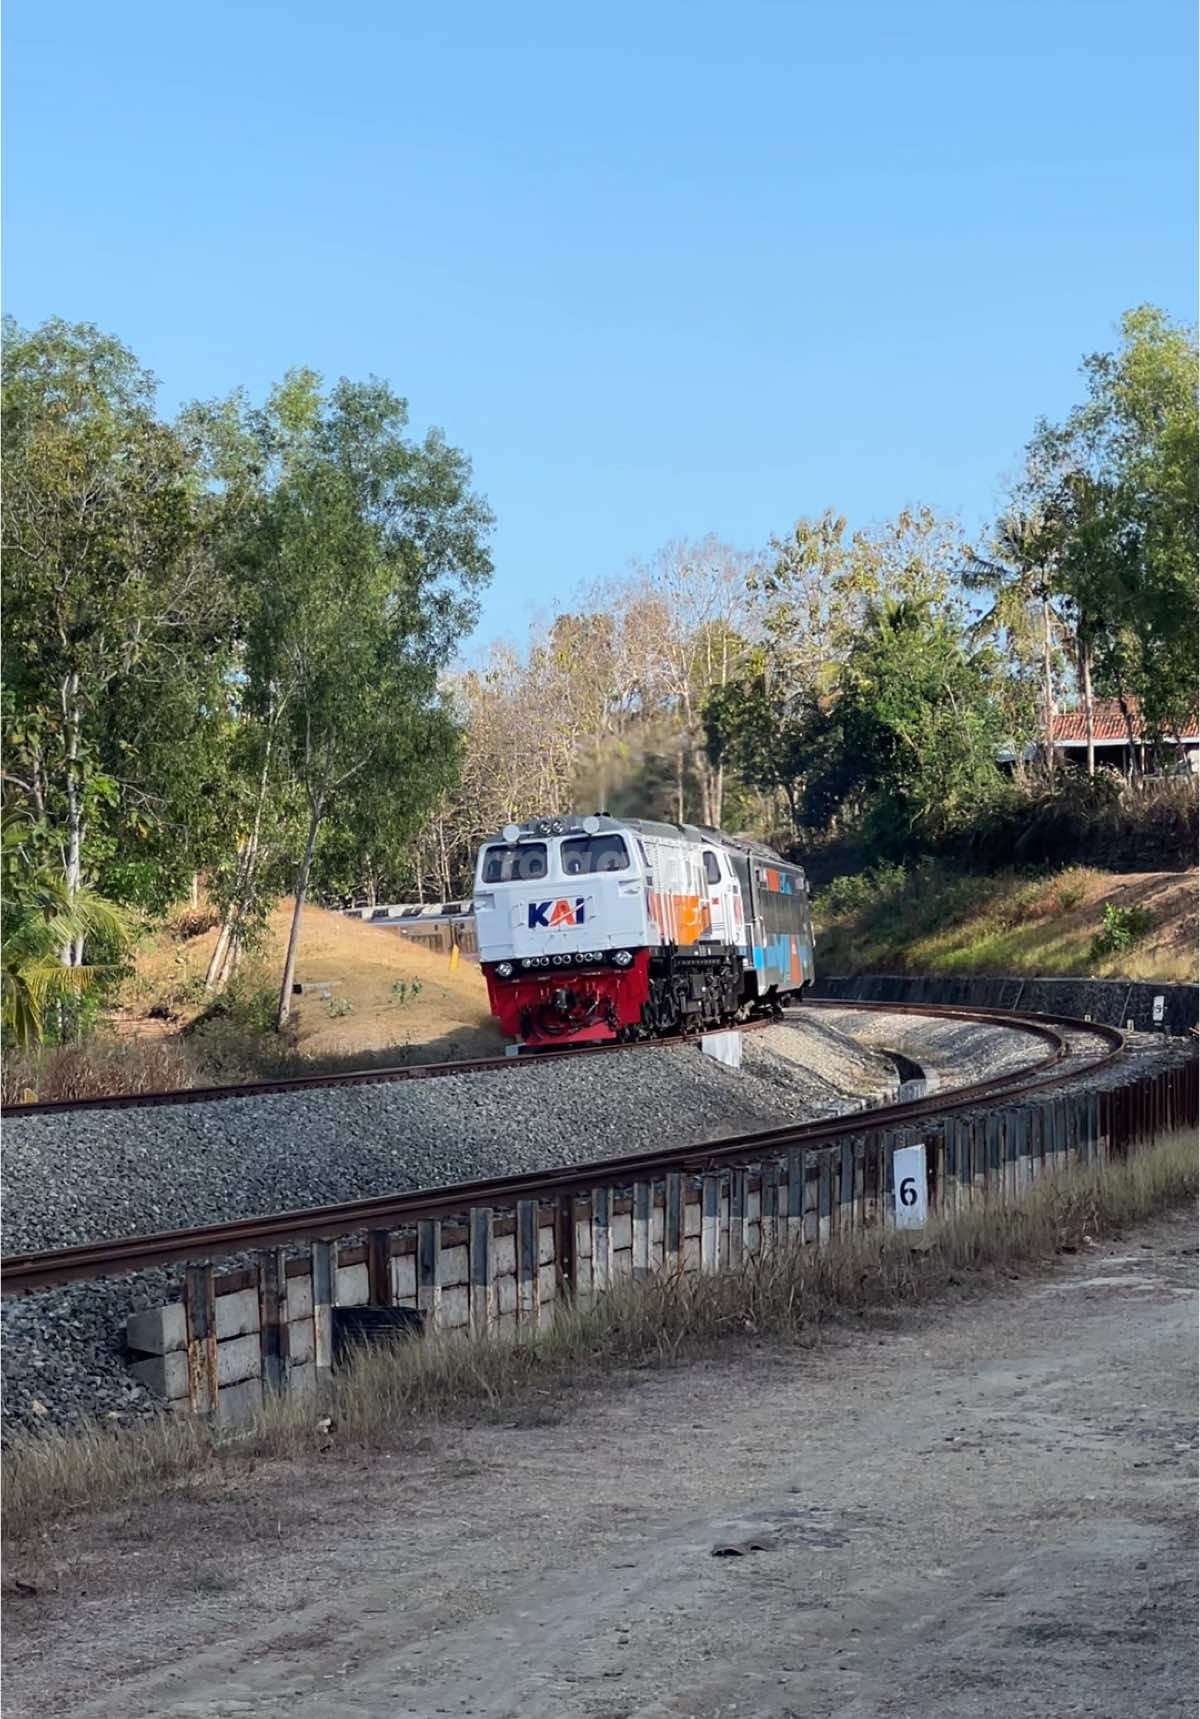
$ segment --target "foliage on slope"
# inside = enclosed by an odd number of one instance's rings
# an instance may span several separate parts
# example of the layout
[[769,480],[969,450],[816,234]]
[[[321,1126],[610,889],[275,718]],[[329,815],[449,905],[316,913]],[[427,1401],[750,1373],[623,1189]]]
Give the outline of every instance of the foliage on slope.
[[1195,982],[1197,975],[1197,872],[1114,874],[1079,866],[1033,876],[1010,872],[987,876],[958,872],[928,861],[909,869],[892,865],[836,880],[816,898],[817,971],[828,974],[872,972],[1063,976]]

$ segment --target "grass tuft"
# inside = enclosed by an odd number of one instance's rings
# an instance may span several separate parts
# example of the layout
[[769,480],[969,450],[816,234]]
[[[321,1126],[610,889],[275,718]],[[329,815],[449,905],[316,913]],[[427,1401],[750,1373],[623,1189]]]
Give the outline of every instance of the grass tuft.
[[4,1531],[19,1539],[76,1510],[109,1508],[146,1491],[165,1490],[262,1457],[296,1460],[332,1448],[405,1446],[438,1422],[540,1425],[561,1418],[579,1392],[635,1377],[644,1370],[734,1354],[749,1340],[787,1346],[812,1342],[841,1323],[866,1315],[897,1315],[958,1289],[983,1290],[1001,1276],[1043,1267],[1055,1258],[1195,1199],[1200,1182],[1194,1136],[1181,1134],[1118,1163],[1046,1178],[1015,1203],[985,1200],[915,1236],[876,1228],[818,1247],[791,1247],[750,1263],[741,1271],[706,1277],[683,1273],[623,1282],[591,1304],[562,1309],[548,1330],[509,1343],[442,1333],[362,1351],[317,1404],[286,1400],[269,1404],[250,1428],[227,1434],[186,1416],[167,1415],[122,1430],[95,1423],[73,1434],[52,1429],[18,1437],[3,1456]]

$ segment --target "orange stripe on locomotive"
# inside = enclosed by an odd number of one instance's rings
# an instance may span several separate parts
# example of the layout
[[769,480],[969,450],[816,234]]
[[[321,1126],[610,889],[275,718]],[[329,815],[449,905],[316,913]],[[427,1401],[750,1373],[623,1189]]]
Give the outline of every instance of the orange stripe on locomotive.
[[649,891],[650,916],[659,929],[664,943],[687,946],[698,941],[711,926],[711,911],[707,896],[672,894]]

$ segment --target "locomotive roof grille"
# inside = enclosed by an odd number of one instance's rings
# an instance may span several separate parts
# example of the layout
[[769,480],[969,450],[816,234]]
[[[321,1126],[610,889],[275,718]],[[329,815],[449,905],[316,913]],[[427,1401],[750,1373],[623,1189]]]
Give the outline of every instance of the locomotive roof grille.
[[512,846],[521,841],[555,836],[608,833],[627,827],[628,821],[613,819],[605,813],[587,815],[575,814],[543,818],[508,824],[497,835],[487,838],[485,845],[501,843]]

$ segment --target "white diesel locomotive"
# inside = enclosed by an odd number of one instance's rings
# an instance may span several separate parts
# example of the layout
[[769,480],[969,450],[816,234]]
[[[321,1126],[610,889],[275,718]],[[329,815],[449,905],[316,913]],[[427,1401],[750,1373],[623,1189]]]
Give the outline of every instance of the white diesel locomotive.
[[596,816],[551,817],[509,826],[483,845],[478,857],[473,902],[479,952],[493,1013],[507,1035],[529,1044],[599,1041],[654,1036],[731,1022],[750,1011],[775,1008],[813,981],[813,937],[805,872],[766,847],[695,826]]

